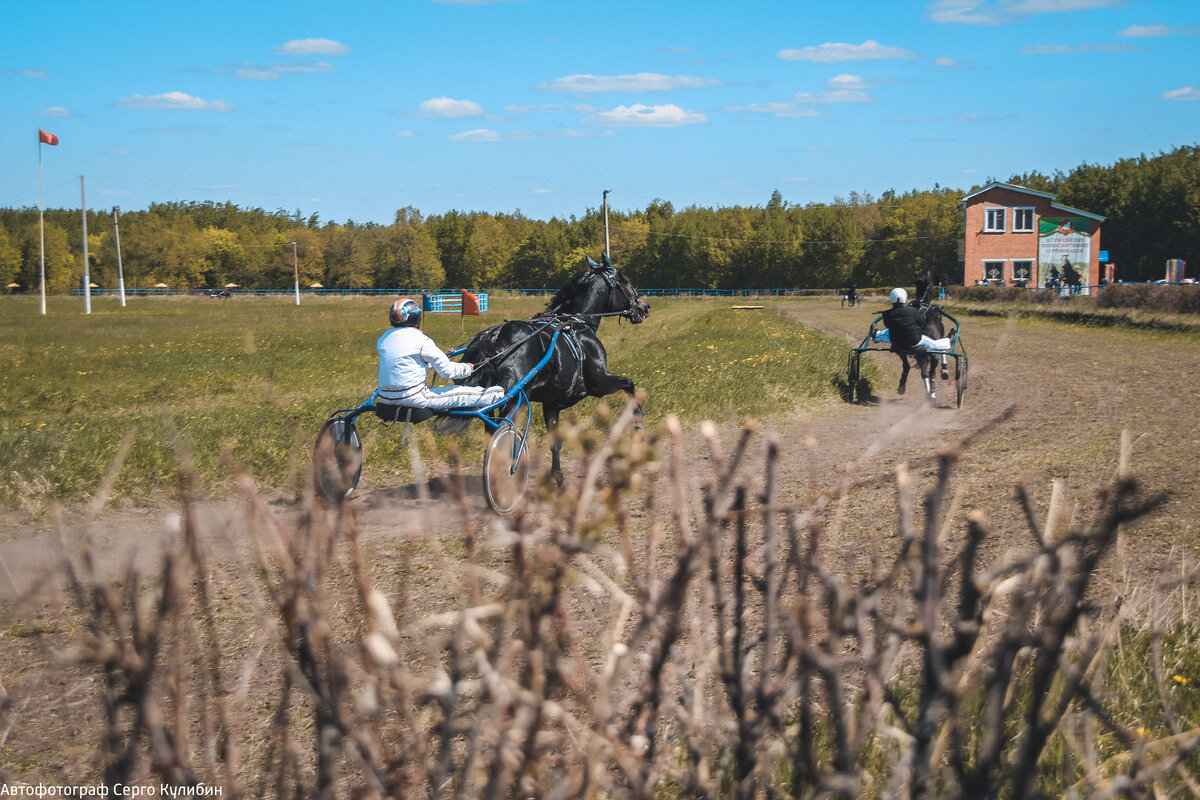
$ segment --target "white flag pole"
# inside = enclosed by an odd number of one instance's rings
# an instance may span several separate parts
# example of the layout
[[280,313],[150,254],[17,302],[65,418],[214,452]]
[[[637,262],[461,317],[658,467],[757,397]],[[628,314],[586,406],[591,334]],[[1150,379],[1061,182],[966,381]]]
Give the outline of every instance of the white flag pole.
[[41,135],[39,130],[38,158],[39,174],[39,212],[40,260],[39,285],[40,293],[40,307],[42,316],[46,314],[45,271],[44,211],[43,173],[42,162],[42,146]]
[[91,314],[91,306],[90,299],[91,293],[88,245],[87,222],[87,209],[84,176],[80,175],[81,187],[82,242],[83,264],[83,285],[85,301],[85,314]]
[[294,276],[295,298],[295,303],[298,307],[300,304],[300,295],[298,279],[298,268],[297,241],[292,241],[291,244],[293,248],[294,262]]
[[118,278],[118,285],[120,305],[123,309],[126,305],[125,290],[119,234],[119,224],[118,219],[119,211],[119,207],[114,206],[112,214],[113,216],[114,234],[117,258]]

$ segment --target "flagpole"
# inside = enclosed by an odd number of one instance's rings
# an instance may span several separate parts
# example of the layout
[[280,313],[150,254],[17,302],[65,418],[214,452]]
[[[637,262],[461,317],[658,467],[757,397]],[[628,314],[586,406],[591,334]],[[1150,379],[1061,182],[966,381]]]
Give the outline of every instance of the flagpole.
[[38,158],[39,174],[39,214],[40,262],[39,284],[40,290],[40,307],[42,316],[46,314],[45,275],[44,213],[43,173],[42,162],[42,144],[39,130]]
[[126,307],[125,286],[123,276],[122,261],[119,234],[119,224],[118,219],[119,211],[119,207],[114,206],[112,211],[114,228],[114,234],[117,258],[118,278],[118,284],[120,303],[121,308]]
[[603,192],[603,211],[604,233],[604,253],[611,259],[609,248],[609,233],[608,210],[607,196],[612,191],[606,188]]
[[90,277],[87,232],[87,214],[86,195],[84,181],[84,176],[80,175],[81,187],[82,243],[83,263],[83,284],[85,300],[85,314],[91,314],[90,291]]

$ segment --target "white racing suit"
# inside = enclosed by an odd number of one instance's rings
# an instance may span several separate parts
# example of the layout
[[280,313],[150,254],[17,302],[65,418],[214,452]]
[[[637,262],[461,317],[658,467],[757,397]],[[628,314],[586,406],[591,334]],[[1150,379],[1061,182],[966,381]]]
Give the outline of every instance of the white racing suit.
[[425,384],[428,371],[431,367],[441,376],[450,379],[462,378],[472,374],[472,365],[451,361],[428,336],[415,327],[393,327],[382,334],[377,342],[379,365],[377,402],[437,410],[486,407],[500,401],[506,392],[502,386],[483,387],[450,385],[433,389]]

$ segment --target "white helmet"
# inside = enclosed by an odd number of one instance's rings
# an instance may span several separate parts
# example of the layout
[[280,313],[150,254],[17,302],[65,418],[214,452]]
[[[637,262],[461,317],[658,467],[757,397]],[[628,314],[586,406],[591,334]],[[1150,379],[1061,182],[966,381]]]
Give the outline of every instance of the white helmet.
[[892,303],[906,304],[908,298],[906,290],[900,287],[897,287],[892,290],[890,294],[890,299]]

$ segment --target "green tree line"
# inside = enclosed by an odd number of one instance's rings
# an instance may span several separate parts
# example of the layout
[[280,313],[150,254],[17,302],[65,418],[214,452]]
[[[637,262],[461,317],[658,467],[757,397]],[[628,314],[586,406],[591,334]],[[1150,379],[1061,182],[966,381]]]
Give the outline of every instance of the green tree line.
[[[596,256],[603,243],[603,220],[599,208],[566,219],[534,220],[519,213],[450,212],[427,216],[411,206],[398,210],[391,225],[323,222],[315,215],[241,208],[229,203],[174,201],[119,215],[120,252],[126,287],[143,288],[163,283],[176,290],[219,289],[231,283],[244,288],[290,288],[296,268],[302,286],[357,289],[424,288],[537,289],[561,287],[588,255]],[[609,211],[611,250],[614,260],[644,288],[773,289],[877,286],[910,282],[914,272],[944,273],[961,279],[962,197],[980,186],[963,189],[934,188],[884,192],[879,198],[853,193],[828,204],[788,204],[776,190],[763,206],[677,208],[660,199],[637,211]],[[1162,278],[1166,258],[1181,258],[1200,266],[1200,146],[1186,146],[1164,153],[1121,160],[1109,166],[1085,165],[1049,176],[1036,172],[1013,176],[1006,181],[1057,195],[1060,203],[1105,216],[1101,241],[1125,281]],[[0,284],[19,283],[18,291],[37,291],[40,247],[37,209],[0,209]],[[48,291],[61,293],[80,288],[83,275],[80,211],[53,208],[45,212],[45,266]],[[117,286],[117,246],[111,211],[89,211],[87,226],[90,280],[105,289]]]

